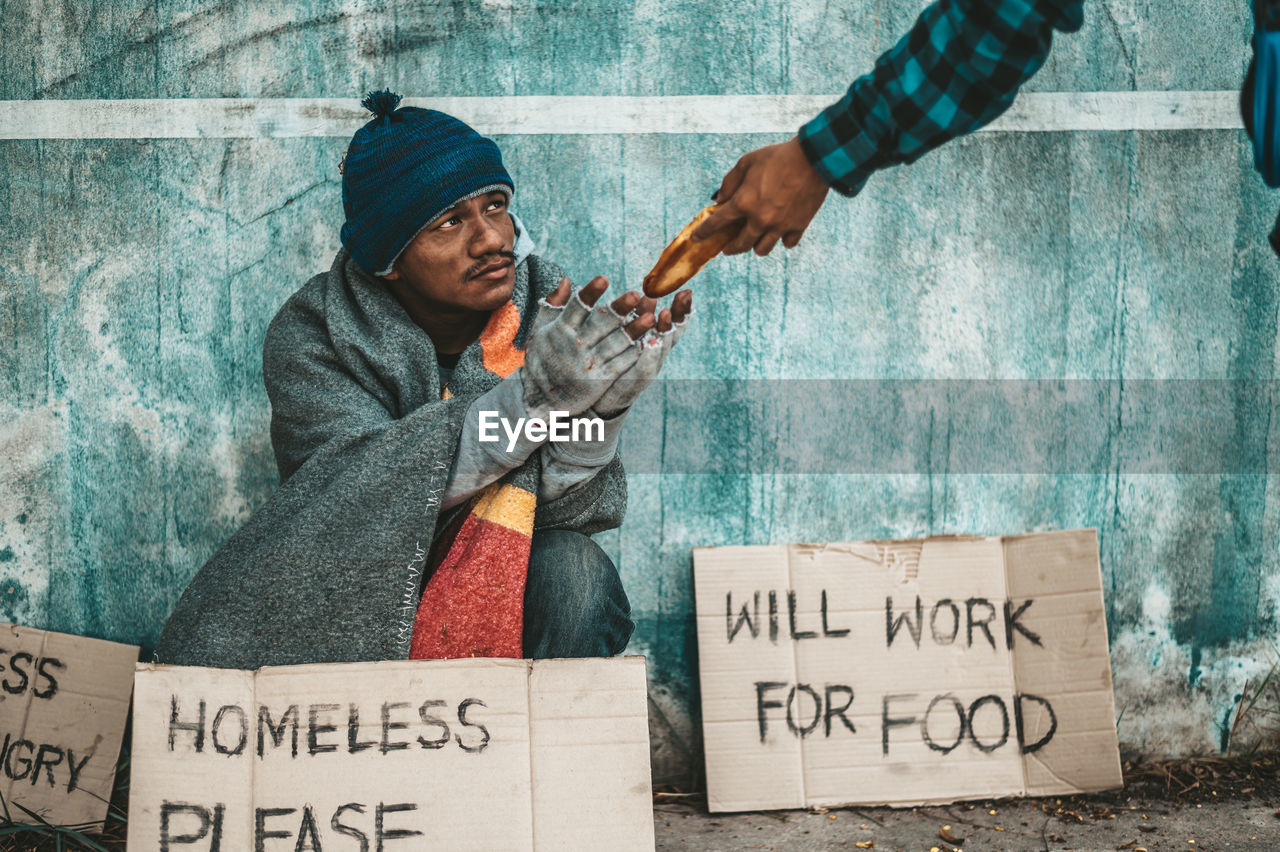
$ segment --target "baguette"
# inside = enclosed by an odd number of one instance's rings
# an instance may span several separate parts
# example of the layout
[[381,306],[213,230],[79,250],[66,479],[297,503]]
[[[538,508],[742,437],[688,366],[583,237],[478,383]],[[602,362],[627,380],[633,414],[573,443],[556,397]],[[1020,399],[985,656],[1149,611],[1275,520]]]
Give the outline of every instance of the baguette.
[[646,296],[658,298],[674,292],[686,284],[704,265],[721,252],[724,248],[741,230],[742,223],[728,227],[703,240],[694,242],[691,238],[693,231],[712,214],[718,205],[713,204],[700,211],[662,252],[656,264],[643,281],[643,291]]

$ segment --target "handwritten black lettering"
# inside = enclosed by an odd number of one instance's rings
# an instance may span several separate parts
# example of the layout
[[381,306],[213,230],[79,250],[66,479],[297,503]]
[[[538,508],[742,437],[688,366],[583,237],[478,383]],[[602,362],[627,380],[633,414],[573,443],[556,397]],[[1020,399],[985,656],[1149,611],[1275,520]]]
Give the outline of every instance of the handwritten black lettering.
[[[1032,753],[1039,750],[1052,740],[1058,728],[1058,721],[1056,713],[1048,700],[1040,696],[1029,694],[1020,694],[1015,697],[1015,716],[1017,737],[1022,755]],[[1050,716],[1050,728],[1037,742],[1029,744],[1025,743],[1023,700],[1030,700],[1043,706]]]
[[[930,631],[935,644],[945,646],[953,644],[957,638],[960,627],[960,614],[958,608],[951,599],[941,599],[931,608],[930,623]],[[950,612],[952,623],[950,634],[943,633],[938,627],[938,614],[945,609]]]
[[[208,852],[220,852],[221,835],[225,804],[218,804],[213,811],[204,806],[185,802],[171,802],[166,800],[162,803],[160,813],[160,852],[169,852],[174,845],[186,845],[198,842],[208,836],[210,837]],[[174,817],[180,815],[195,816],[199,821],[199,828],[194,831],[183,834],[173,834]]]
[[796,621],[797,602],[795,590],[788,590],[787,594],[790,631],[790,635],[793,640],[816,638],[817,634],[815,631],[798,631]]
[[441,749],[450,742],[452,738],[451,732],[447,723],[432,712],[434,708],[447,706],[444,700],[426,700],[419,708],[419,717],[423,725],[440,728],[440,735],[432,740],[420,735],[416,738],[423,749]]
[[[846,728],[852,733],[856,733],[856,729],[853,723],[844,715],[854,700],[854,690],[847,685],[827,683],[824,688],[824,694],[826,709],[824,713],[825,732],[824,736],[830,737],[833,717],[838,717]],[[846,699],[838,709],[832,699],[834,694],[843,694]]]
[[[985,598],[970,597],[966,602],[967,634],[967,644],[969,648],[973,648],[973,633],[975,627],[979,628],[986,636],[993,651],[998,647],[990,629],[990,624],[997,616],[995,607]],[[975,608],[985,608],[986,612],[985,618],[975,619]]]
[[760,592],[756,591],[753,596],[754,608],[754,619],[747,603],[743,603],[735,624],[732,597],[732,591],[726,593],[726,627],[728,635],[728,640],[731,644],[738,633],[745,625],[753,639],[758,637],[759,630]]
[[369,749],[376,745],[375,741],[358,741],[360,725],[359,708],[357,704],[351,703],[349,707],[348,722],[348,752],[354,754]]
[[65,765],[67,769],[66,793],[70,793],[78,789],[79,778],[94,752],[77,759],[73,749],[51,744],[42,744],[23,739],[14,740],[12,733],[6,733],[0,747],[0,774],[16,781],[29,779],[33,786],[37,785],[43,774],[51,787],[58,787],[60,783],[54,768]]
[[1015,629],[1036,646],[1043,647],[1041,637],[1020,624],[1018,620],[1034,601],[1034,599],[1027,599],[1015,610],[1011,611],[1012,603],[1007,601],[1004,605],[1004,615],[1006,642],[1009,649],[1013,649],[1013,633]]
[[[822,701],[814,689],[807,684],[798,684],[789,691],[786,708],[786,721],[789,730],[802,739],[814,731],[821,722],[822,710]],[[796,697],[799,692],[807,693],[812,699],[814,704],[814,711],[812,720],[805,725],[801,726],[797,724],[795,712]]]
[[323,753],[336,752],[339,746],[335,743],[322,743],[318,740],[322,734],[335,732],[338,726],[320,721],[320,714],[340,710],[340,704],[313,704],[309,707],[308,720],[308,753],[312,755]]
[[175,751],[175,739],[178,731],[188,731],[194,733],[194,750],[199,754],[202,750],[204,742],[206,722],[206,704],[202,698],[198,704],[198,719],[194,722],[186,722],[180,721],[180,709],[177,694],[172,694],[171,699],[171,710],[168,734],[169,750]]
[[756,699],[759,732],[761,744],[766,741],[768,723],[766,709],[780,709],[784,704],[780,701],[770,700],[766,701],[764,697],[768,692],[786,687],[788,684],[784,682],[755,682]]
[[20,773],[14,769],[14,758],[20,749],[25,747],[28,753],[33,752],[36,744],[26,739],[19,739],[12,744],[6,757],[4,765],[5,774],[12,780],[22,780],[28,777],[31,771],[32,761],[30,757],[20,758],[18,762],[21,769]]
[[220,848],[226,804],[220,803],[215,806],[214,812],[210,846],[208,852],[218,852]]
[[463,741],[461,735],[457,735],[457,742],[464,751],[470,753],[478,753],[483,751],[490,742],[490,733],[485,725],[469,721],[467,717],[468,711],[472,706],[487,707],[485,703],[479,699],[469,698],[461,702],[458,709],[458,720],[465,727],[474,727],[479,729],[481,733],[481,738],[479,742],[473,745],[469,745]]
[[93,751],[86,755],[78,762],[75,759],[73,749],[67,748],[67,762],[70,774],[67,791],[69,793],[77,789],[78,779],[86,764],[90,760],[94,753]]
[[17,652],[10,657],[9,664],[13,672],[21,677],[20,683],[11,684],[7,676],[0,684],[4,691],[11,694],[22,694],[27,688],[30,681],[28,673],[20,668],[18,664],[20,660],[30,663],[34,662],[33,656],[26,652]]
[[47,684],[42,688],[34,688],[33,693],[34,697],[44,699],[52,698],[57,692],[58,688],[57,680],[47,671],[49,667],[65,669],[65,665],[58,658],[43,658],[37,664],[38,678],[43,678]]
[[898,632],[905,623],[917,649],[920,645],[922,621],[922,604],[918,595],[915,601],[915,621],[911,620],[909,611],[904,611],[895,618],[892,596],[887,596],[885,605],[886,615],[886,647],[891,647]]
[[303,852],[304,849],[308,849],[312,852],[323,852],[313,811],[309,804],[304,807],[294,852]]
[[841,637],[849,635],[851,630],[850,628],[844,628],[838,629],[830,628],[828,622],[828,601],[827,592],[824,588],[821,593],[820,607],[821,611],[822,632],[824,637]]
[[265,741],[264,732],[270,733],[272,743],[275,748],[281,747],[284,739],[286,726],[291,727],[291,757],[297,757],[298,751],[298,726],[299,710],[298,705],[290,705],[281,717],[278,724],[273,724],[270,708],[260,704],[258,712],[257,735],[257,753],[260,758],[264,756],[265,750]]
[[[239,755],[243,752],[247,744],[249,732],[249,725],[246,712],[243,708],[237,705],[232,704],[222,706],[215,715],[211,731],[211,738],[214,748],[217,753],[229,756]],[[238,734],[234,746],[228,747],[220,735],[226,718],[233,714],[238,720]]]
[[[954,694],[949,693],[936,696],[931,700],[921,721],[921,730],[922,738],[927,747],[943,754],[948,754],[960,745],[967,730],[967,719],[964,706]],[[956,714],[958,722],[958,729],[954,741],[949,745],[940,745],[931,735],[930,720],[936,707],[946,701],[951,702]]]
[[397,829],[387,828],[385,824],[385,817],[389,814],[406,812],[416,810],[418,805],[411,803],[401,803],[386,805],[380,802],[375,808],[375,834],[376,852],[384,852],[384,841],[419,836],[423,835],[421,831],[410,829]]
[[917,720],[915,716],[906,716],[894,717],[890,716],[890,706],[892,702],[912,699],[916,697],[914,693],[898,693],[894,694],[885,694],[882,698],[882,754],[888,756],[889,750],[890,728],[899,727],[914,724]]
[[[970,706],[967,716],[967,724],[971,741],[981,752],[988,753],[994,751],[1004,745],[1008,740],[1010,732],[1009,716],[1008,711],[1003,699],[996,695],[986,695],[975,700]],[[1002,732],[1000,737],[996,742],[988,744],[979,740],[974,720],[978,710],[989,703],[994,706],[1000,711],[1002,722]]]
[[[998,607],[987,598],[971,597],[964,602],[965,610],[963,623],[965,630],[967,647],[972,648],[974,644],[975,630],[980,632],[994,651],[999,649],[992,627],[999,616]],[[935,645],[948,646],[957,642],[962,624],[962,618],[959,605],[953,599],[945,598],[936,602],[931,608],[929,620],[930,632]],[[886,598],[886,647],[891,647],[896,637],[905,624],[913,639],[915,646],[919,649],[922,617],[923,613],[921,599],[916,597],[913,617],[910,609],[895,613],[892,595]],[[1012,651],[1015,631],[1036,646],[1043,647],[1041,637],[1018,621],[1034,600],[1026,600],[1015,609],[1011,602],[1004,602],[1003,609],[1006,645]]]
[[406,702],[384,702],[381,709],[381,736],[379,748],[380,752],[385,755],[391,751],[407,749],[410,743],[406,741],[392,741],[389,734],[393,730],[400,730],[408,728],[408,723],[402,722],[392,722],[390,716],[393,709],[407,708],[411,706]]
[[292,832],[285,830],[267,830],[266,821],[270,818],[286,816],[296,812],[296,808],[255,808],[255,832],[254,836],[255,852],[266,852],[265,841],[269,839],[285,839],[292,836]]
[[61,764],[64,758],[63,750],[55,745],[41,744],[35,757],[31,778],[31,785],[36,786],[43,768],[46,772],[49,787],[53,789],[56,785],[53,771],[53,767]]
[[342,823],[341,818],[344,813],[349,810],[362,815],[367,811],[365,805],[358,803],[348,803],[337,808],[330,822],[331,828],[337,833],[358,840],[359,844],[359,852],[369,852],[369,840],[367,834],[356,828]]
[[0,774],[15,780],[29,780],[34,787],[43,775],[51,788],[61,785],[54,768],[65,765],[67,770],[66,793],[77,790],[79,778],[85,766],[93,755],[93,751],[77,760],[73,749],[50,744],[41,744],[23,739],[14,740],[11,733],[6,733],[0,748]]
[[771,643],[777,644],[779,633],[778,601],[776,590],[770,590],[768,594],[769,638]]

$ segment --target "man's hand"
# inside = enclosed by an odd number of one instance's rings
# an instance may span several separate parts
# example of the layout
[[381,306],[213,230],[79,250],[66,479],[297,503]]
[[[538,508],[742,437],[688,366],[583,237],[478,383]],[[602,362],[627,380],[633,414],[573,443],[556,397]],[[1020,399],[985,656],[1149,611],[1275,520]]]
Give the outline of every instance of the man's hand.
[[768,255],[780,239],[786,248],[794,248],[824,201],[830,187],[813,168],[802,149],[798,137],[787,142],[763,147],[744,155],[728,173],[712,199],[721,205],[692,235],[694,240],[703,239],[737,222],[745,220],[741,233],[725,247],[723,254],[734,255],[753,249],[760,256]]
[[686,289],[676,296],[670,309],[662,309],[653,330],[642,337],[640,356],[631,369],[620,377],[601,397],[593,406],[593,411],[606,418],[611,418],[627,410],[639,395],[658,375],[665,359],[687,327],[688,318],[692,311],[692,292]]
[[[657,302],[635,291],[628,291],[611,303],[609,309],[624,327],[628,335],[635,341],[655,325],[654,309]],[[593,306],[608,287],[608,280],[603,275],[592,279],[577,295],[585,304]],[[545,299],[546,305],[555,308],[562,308],[567,304],[571,293],[571,282],[567,277],[561,279],[556,288]],[[540,312],[535,319],[535,331],[548,321],[553,320],[558,312]],[[634,319],[626,320],[634,312]]]
[[[599,276],[571,297],[569,279],[563,279],[539,308],[527,348],[522,371],[526,408],[537,416],[545,417],[553,408],[575,415],[590,408],[619,377],[629,371],[640,358],[641,350],[634,341],[654,327],[653,302],[633,292],[625,294],[607,308],[594,308],[595,303],[607,288],[608,280]],[[633,311],[637,314],[634,319],[626,319]],[[638,310],[647,304],[647,311]]]

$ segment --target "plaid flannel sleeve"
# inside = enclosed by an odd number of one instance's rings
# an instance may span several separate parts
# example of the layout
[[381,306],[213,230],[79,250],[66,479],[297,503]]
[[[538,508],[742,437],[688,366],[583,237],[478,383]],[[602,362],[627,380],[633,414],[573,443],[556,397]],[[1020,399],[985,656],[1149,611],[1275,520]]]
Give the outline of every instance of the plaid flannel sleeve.
[[872,72],[856,80],[844,96],[799,130],[801,146],[819,174],[841,194],[854,196],[876,169],[911,162],[950,139],[971,132],[996,118],[1012,104],[1019,87],[1043,65],[1050,49],[1053,28],[1069,33],[1081,27],[1083,0],[939,0],[924,10],[909,33],[878,59]]

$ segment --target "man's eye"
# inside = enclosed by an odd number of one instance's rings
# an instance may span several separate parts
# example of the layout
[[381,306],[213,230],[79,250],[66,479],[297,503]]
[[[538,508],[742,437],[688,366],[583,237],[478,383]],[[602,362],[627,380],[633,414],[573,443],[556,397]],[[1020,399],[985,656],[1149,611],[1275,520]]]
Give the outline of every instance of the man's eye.
[[461,222],[460,216],[451,216],[448,218],[443,220],[437,225],[437,229],[440,229],[455,226]]

